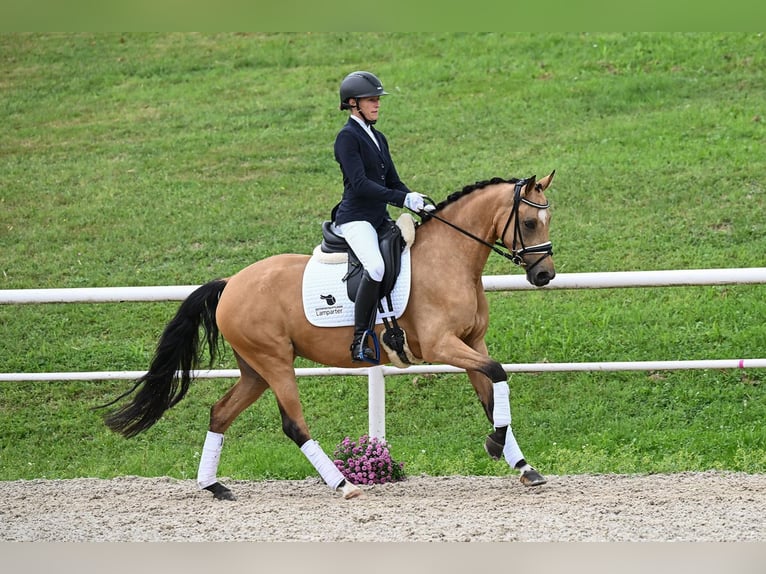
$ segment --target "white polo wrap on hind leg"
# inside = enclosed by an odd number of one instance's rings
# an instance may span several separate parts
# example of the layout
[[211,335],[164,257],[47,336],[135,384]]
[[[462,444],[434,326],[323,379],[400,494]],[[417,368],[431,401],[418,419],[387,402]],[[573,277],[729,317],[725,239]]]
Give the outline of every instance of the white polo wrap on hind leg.
[[206,437],[200,459],[197,478],[197,482],[200,489],[203,489],[217,482],[217,470],[224,439],[224,434],[208,431]]
[[499,428],[510,425],[511,421],[511,413],[509,395],[509,387],[507,381],[493,382],[493,421],[494,427]]
[[315,440],[310,439],[299,448],[315,468],[328,486],[335,490],[345,478],[342,474]]

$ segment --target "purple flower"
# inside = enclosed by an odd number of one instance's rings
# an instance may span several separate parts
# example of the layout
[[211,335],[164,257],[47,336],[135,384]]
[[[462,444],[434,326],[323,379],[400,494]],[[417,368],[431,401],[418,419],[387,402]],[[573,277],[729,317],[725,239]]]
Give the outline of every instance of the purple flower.
[[365,434],[355,441],[346,436],[336,448],[334,454],[334,464],[347,479],[356,484],[381,484],[404,479],[405,475],[403,469],[405,464],[393,462],[386,442]]

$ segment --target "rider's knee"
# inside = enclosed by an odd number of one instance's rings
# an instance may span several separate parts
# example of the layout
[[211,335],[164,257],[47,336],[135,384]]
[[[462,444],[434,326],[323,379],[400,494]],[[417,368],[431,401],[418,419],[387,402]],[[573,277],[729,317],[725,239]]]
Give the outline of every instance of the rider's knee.
[[378,263],[365,267],[365,269],[372,280],[378,282],[382,281],[384,275],[385,269],[385,265],[382,260]]

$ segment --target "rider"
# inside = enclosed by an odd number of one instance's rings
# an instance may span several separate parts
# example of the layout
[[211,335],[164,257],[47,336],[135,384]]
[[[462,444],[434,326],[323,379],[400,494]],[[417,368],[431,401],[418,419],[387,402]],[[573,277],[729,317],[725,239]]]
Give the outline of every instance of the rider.
[[354,333],[351,351],[352,361],[377,362],[377,353],[367,345],[367,333],[374,329],[380,285],[384,275],[385,265],[378,245],[378,230],[390,217],[387,211],[388,204],[418,212],[424,209],[424,195],[410,190],[400,179],[393,162],[385,136],[373,127],[379,116],[380,97],[387,94],[378,78],[370,72],[357,71],[346,75],[340,86],[340,110],[350,110],[350,118],[336,136],[334,154],[342,172],[344,189],[342,199],[333,211],[333,220],[336,232],[343,236],[363,266],[363,274],[356,294],[355,307]]

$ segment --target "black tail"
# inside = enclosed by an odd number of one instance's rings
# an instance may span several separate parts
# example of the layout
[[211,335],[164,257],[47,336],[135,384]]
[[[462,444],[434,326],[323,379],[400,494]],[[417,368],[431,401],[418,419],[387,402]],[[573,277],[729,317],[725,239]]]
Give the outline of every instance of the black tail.
[[111,429],[129,438],[149,428],[159,420],[164,412],[179,402],[186,394],[193,379],[192,372],[202,361],[204,345],[200,346],[200,327],[204,327],[206,344],[209,351],[211,368],[219,349],[220,338],[215,316],[219,298],[226,285],[226,281],[219,279],[203,285],[190,294],[182,303],[173,319],[169,322],[160,338],[148,372],[138,380],[132,388],[114,400],[100,408],[112,405],[140,388],[131,402],[105,417],[105,423]]

